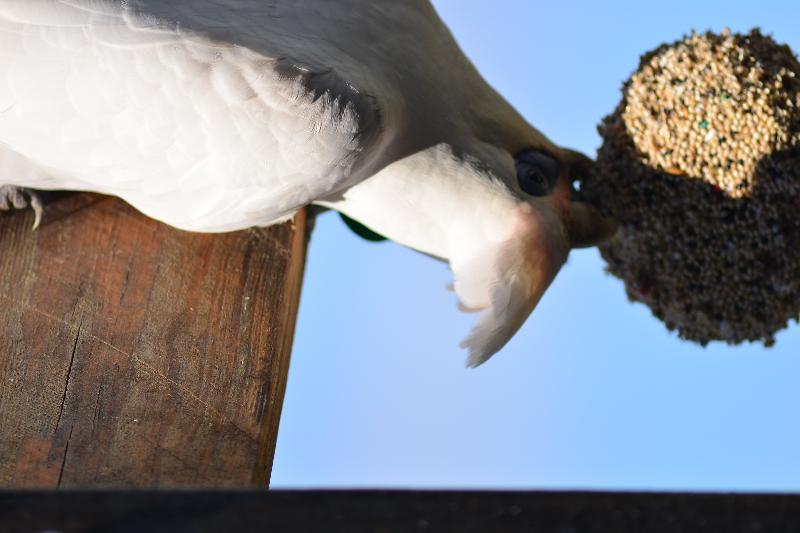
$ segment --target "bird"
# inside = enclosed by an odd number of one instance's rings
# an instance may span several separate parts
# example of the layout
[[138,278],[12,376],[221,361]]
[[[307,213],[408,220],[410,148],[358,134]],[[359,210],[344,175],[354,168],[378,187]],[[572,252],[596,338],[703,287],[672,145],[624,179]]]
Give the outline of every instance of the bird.
[[117,196],[146,215],[180,229],[198,232],[224,232],[285,222],[306,205],[335,210],[380,235],[449,264],[461,310],[481,313],[461,346],[468,350],[467,366],[479,366],[500,350],[526,321],[573,248],[595,245],[612,235],[616,225],[583,199],[573,184],[592,169],[593,162],[581,153],[556,145],[523,118],[476,70],[428,0],[0,0],[0,209],[34,208],[37,224],[43,209],[36,190],[92,191]]

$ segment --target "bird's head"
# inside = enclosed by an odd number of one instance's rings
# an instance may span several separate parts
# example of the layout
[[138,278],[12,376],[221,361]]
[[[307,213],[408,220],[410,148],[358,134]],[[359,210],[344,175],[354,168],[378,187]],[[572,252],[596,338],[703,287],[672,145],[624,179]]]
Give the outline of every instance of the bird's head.
[[475,327],[461,345],[470,351],[468,366],[479,366],[506,344],[526,320],[566,260],[571,248],[592,246],[612,235],[616,226],[583,200],[576,186],[595,164],[583,154],[557,146],[531,126],[504,100],[481,84],[464,103],[450,102],[449,113],[437,113],[436,107],[413,106],[411,135],[398,135],[398,149],[379,153],[375,160],[382,166],[374,175],[346,192],[343,202],[332,205],[378,234],[449,262],[454,276],[453,286],[463,310],[482,312]]
[[507,343],[532,311],[566,260],[571,249],[595,245],[613,235],[616,226],[593,206],[583,201],[579,190],[581,180],[592,169],[593,161],[578,152],[557,147],[536,132],[527,146],[500,146],[496,143],[480,142],[478,158],[485,169],[482,174],[498,185],[506,199],[506,210],[510,209],[510,222],[499,239],[461,261],[451,261],[455,277],[454,287],[465,309],[483,311],[477,324],[461,345],[470,351],[468,366],[479,366]]
[[568,249],[594,246],[610,237],[616,229],[615,223],[602,215],[596,207],[584,201],[580,191],[581,184],[586,176],[593,170],[594,162],[582,153],[566,149],[547,149],[527,148],[513,155],[514,163],[514,171],[506,174],[506,183],[521,202],[540,209],[555,209],[564,228],[559,237],[565,241],[558,246],[566,245]]

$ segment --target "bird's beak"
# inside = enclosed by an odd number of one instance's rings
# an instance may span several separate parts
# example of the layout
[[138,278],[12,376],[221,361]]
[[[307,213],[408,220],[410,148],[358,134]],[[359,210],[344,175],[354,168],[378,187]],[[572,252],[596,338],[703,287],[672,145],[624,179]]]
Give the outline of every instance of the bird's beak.
[[598,208],[586,202],[574,184],[580,185],[582,179],[591,172],[595,164],[592,160],[579,152],[567,151],[570,162],[566,171],[566,177],[570,191],[569,213],[567,226],[572,248],[581,248],[594,246],[612,237],[618,228],[615,221],[603,215]]
[[571,223],[569,228],[570,242],[572,248],[581,248],[594,246],[612,237],[617,229],[617,224],[611,219],[602,215],[597,208],[587,203],[580,201],[574,201],[570,203]]

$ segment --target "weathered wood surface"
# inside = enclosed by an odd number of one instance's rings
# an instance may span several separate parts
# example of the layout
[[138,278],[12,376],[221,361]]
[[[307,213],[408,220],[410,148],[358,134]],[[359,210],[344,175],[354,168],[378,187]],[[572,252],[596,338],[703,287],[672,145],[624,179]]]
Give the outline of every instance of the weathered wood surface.
[[521,532],[550,533],[795,533],[800,532],[800,496],[789,495],[566,492],[393,492],[389,491],[297,492],[267,491],[217,492],[110,492],[78,493],[66,492],[0,494],[0,521],[6,533],[45,531],[111,533],[241,532],[412,533],[458,532],[463,533]]
[[279,227],[213,235],[182,232],[146,218],[117,199],[89,194],[74,194],[49,200],[41,228],[31,232],[32,213],[0,216],[0,478],[0,487],[28,487],[265,486],[268,482],[284,393],[303,268],[307,234],[305,214]]

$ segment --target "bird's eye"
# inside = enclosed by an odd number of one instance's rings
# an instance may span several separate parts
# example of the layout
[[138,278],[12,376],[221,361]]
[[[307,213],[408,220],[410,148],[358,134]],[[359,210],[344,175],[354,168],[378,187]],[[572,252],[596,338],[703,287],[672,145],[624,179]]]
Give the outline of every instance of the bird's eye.
[[559,177],[560,170],[558,160],[551,156],[543,152],[532,150],[518,153],[515,157],[517,177],[520,188],[526,193],[533,196],[544,196],[551,193]]

